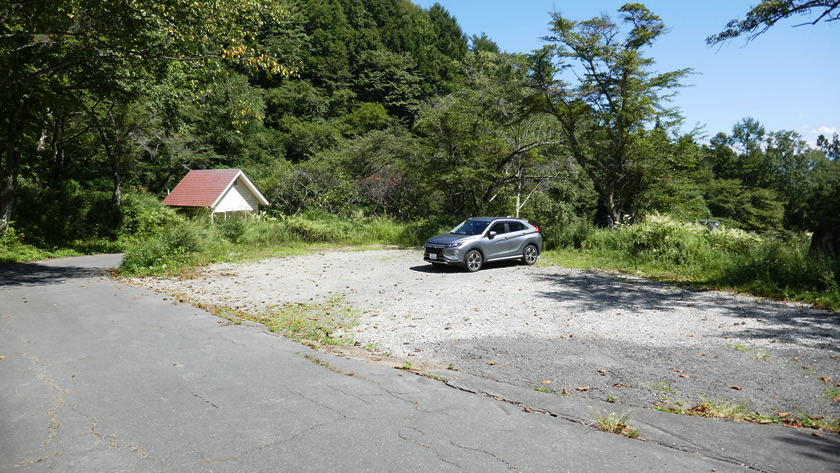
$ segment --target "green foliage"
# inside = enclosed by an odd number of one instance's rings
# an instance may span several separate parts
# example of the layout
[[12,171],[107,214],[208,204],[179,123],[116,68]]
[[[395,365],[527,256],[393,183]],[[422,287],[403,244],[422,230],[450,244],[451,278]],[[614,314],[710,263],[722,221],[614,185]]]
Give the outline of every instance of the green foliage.
[[119,214],[115,213],[110,205],[111,193],[82,188],[80,184],[74,181],[63,181],[58,188],[41,187],[25,180],[18,192],[18,204],[13,215],[13,219],[18,239],[42,248],[53,248],[63,246],[71,246],[75,241],[100,238],[115,238],[119,227]]
[[176,273],[192,266],[218,261],[259,258],[267,255],[288,253],[298,245],[394,245],[411,247],[421,245],[432,235],[450,230],[457,223],[450,219],[436,219],[410,224],[401,224],[384,217],[367,218],[360,215],[350,218],[343,218],[324,212],[311,212],[288,216],[273,217],[265,213],[245,219],[232,218],[212,225],[207,218],[173,221],[152,237],[133,242],[126,253],[120,271],[125,274],[135,274]]
[[764,0],[755,5],[752,5],[743,20],[734,19],[728,22],[725,29],[721,32],[710,36],[706,38],[706,43],[712,45],[728,41],[743,35],[747,36],[747,41],[751,41],[768,30],[771,26],[784,19],[798,15],[806,15],[815,10],[816,18],[812,21],[807,21],[803,24],[814,24],[822,20],[828,22],[840,19],[839,4],[833,0]]
[[[549,260],[568,254],[562,260],[563,264],[587,267],[591,265],[656,276],[677,281],[691,280],[712,287],[733,288],[757,295],[778,299],[814,302],[822,307],[840,309],[840,260],[808,254],[809,236],[800,233],[780,232],[761,235],[724,227],[718,230],[710,230],[701,225],[676,221],[668,218],[653,216],[638,224],[630,226],[619,226],[614,230],[592,228],[583,222],[568,227],[565,233],[545,230],[546,241],[558,243],[556,255],[547,254]],[[571,247],[581,249],[568,252]]]
[[161,233],[166,227],[183,220],[171,207],[161,205],[157,198],[148,194],[140,192],[131,192],[124,197],[120,209],[120,221],[119,234],[120,238],[139,241],[154,237]]
[[120,270],[127,274],[149,274],[177,268],[187,263],[199,252],[207,248],[209,244],[208,230],[204,222],[197,220],[178,222],[170,225],[162,232],[154,237],[141,241],[130,248],[125,254]]
[[714,181],[708,189],[706,196],[709,208],[713,216],[727,218],[737,221],[742,228],[754,231],[764,231],[781,229],[785,211],[783,203],[779,201],[776,193],[772,189],[762,188],[747,188],[738,179],[720,179]]
[[[550,44],[533,55],[533,86],[540,94],[530,100],[536,108],[554,116],[564,133],[570,154],[591,179],[607,212],[614,222],[631,223],[643,216],[656,182],[684,170],[676,165],[680,144],[692,141],[671,138],[682,119],[677,110],[666,107],[671,95],[690,70],[685,69],[657,74],[652,73],[653,60],[644,56],[641,49],[650,45],[666,30],[663,21],[641,4],[633,3],[618,9],[629,31],[623,33],[619,23],[604,15],[585,21],[572,21],[557,13],[552,14]],[[652,131],[645,128],[652,124],[656,125]]]

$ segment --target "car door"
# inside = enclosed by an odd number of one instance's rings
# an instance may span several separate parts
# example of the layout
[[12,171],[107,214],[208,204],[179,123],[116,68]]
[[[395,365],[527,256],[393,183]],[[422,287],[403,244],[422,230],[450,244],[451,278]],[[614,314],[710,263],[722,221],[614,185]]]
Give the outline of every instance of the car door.
[[528,241],[529,230],[522,222],[509,222],[509,232],[507,236],[507,240],[509,244],[509,256],[522,255],[525,247]]
[[[496,222],[489,230],[484,238],[483,244],[485,260],[490,260],[505,257],[509,252],[509,243],[506,238],[508,231],[505,222]],[[491,233],[495,232],[495,236],[493,236],[491,240]]]

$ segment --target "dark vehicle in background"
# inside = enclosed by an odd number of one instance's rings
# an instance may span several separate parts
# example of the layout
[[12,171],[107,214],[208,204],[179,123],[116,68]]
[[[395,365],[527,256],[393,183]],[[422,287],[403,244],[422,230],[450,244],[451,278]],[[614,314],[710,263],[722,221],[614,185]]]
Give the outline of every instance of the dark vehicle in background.
[[432,237],[425,243],[424,260],[436,265],[453,265],[462,266],[471,272],[478,271],[485,262],[516,259],[520,259],[528,265],[534,264],[542,250],[542,238],[539,228],[526,220],[508,217],[474,217],[463,222],[447,234],[443,234]]

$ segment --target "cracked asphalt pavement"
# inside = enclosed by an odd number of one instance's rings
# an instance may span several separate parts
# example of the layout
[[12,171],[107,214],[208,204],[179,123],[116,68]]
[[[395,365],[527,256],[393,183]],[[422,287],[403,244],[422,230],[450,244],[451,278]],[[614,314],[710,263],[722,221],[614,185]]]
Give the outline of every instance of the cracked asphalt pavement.
[[109,278],[103,270],[119,264],[118,254],[0,266],[0,472],[197,471],[207,472],[312,471],[638,471],[838,471],[840,442],[835,434],[816,435],[807,430],[688,417],[631,407],[631,425],[641,430],[641,439],[629,439],[592,428],[592,409],[615,408],[596,399],[562,397],[464,372],[452,374],[448,383],[349,358],[318,352],[274,335],[253,324],[233,325],[161,292],[129,286]]

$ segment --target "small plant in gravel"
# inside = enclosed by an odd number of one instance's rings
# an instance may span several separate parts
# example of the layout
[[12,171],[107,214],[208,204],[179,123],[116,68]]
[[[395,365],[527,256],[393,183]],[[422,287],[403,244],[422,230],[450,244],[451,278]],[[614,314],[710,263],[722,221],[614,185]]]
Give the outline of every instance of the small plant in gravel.
[[830,399],[836,402],[840,402],[840,383],[838,383],[833,386],[826,389],[824,396],[826,399]]
[[729,343],[724,346],[726,346],[733,349],[737,351],[746,352],[751,350],[750,348],[740,343],[736,342],[737,343]]
[[616,403],[618,399],[617,397],[612,395],[608,395],[606,401],[610,403]]
[[631,438],[636,438],[640,435],[638,429],[631,428],[628,424],[630,417],[629,412],[622,414],[618,414],[614,412],[601,411],[594,409],[597,427],[606,432],[618,434]]
[[770,356],[767,352],[761,351],[759,351],[752,355],[752,358],[755,360],[770,361]]
[[731,400],[719,399],[712,399],[701,395],[701,403],[691,408],[690,411],[696,415],[707,417],[728,418],[728,419],[743,420],[750,417],[750,412],[745,404]]
[[272,332],[281,333],[288,338],[297,341],[306,341],[324,345],[347,345],[352,343],[352,338],[343,336],[348,330],[358,324],[356,310],[343,305],[343,298],[335,297],[324,302],[318,303],[287,303],[260,314],[252,314],[241,310],[219,307],[208,308],[214,314],[232,321],[234,317],[244,320],[248,320],[265,325]]

